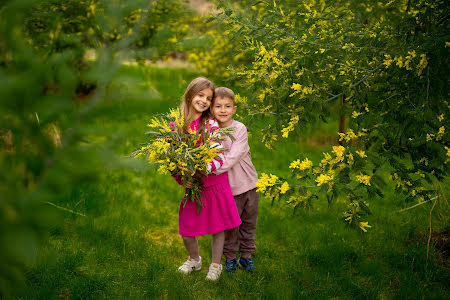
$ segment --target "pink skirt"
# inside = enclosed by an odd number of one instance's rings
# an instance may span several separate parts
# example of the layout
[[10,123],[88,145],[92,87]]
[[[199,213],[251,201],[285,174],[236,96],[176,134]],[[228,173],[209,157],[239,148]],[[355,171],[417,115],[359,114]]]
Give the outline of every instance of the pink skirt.
[[199,236],[218,233],[222,231],[238,227],[241,223],[237,207],[228,182],[228,174],[224,173],[219,175],[211,175],[204,179],[202,194],[202,199],[203,207],[199,215],[197,209],[195,202],[188,201],[184,208],[182,203],[180,203],[179,216],[179,235],[188,237]]

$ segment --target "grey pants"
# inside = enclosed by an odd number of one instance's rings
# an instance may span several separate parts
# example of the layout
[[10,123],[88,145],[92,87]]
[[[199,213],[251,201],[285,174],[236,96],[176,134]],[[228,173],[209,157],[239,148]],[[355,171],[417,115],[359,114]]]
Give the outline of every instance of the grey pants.
[[236,254],[240,247],[241,257],[251,257],[251,253],[256,250],[255,243],[255,234],[257,222],[259,199],[259,193],[256,192],[256,188],[255,188],[242,194],[234,196],[238,210],[242,223],[239,227],[228,230],[225,231],[225,240],[223,252],[227,261],[229,261],[236,257]]

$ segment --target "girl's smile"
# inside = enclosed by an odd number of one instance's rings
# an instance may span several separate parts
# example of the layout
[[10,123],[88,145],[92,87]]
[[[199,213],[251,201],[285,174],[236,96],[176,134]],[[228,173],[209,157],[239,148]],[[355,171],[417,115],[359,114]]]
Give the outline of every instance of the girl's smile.
[[192,100],[192,101],[191,105],[194,110],[194,117],[198,117],[205,111],[210,107],[212,99],[213,93],[212,89],[206,88],[197,93]]

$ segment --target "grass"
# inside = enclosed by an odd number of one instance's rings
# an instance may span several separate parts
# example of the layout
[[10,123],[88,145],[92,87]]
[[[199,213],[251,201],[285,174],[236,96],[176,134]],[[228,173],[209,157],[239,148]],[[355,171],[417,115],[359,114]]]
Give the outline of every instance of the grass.
[[[175,271],[187,256],[178,232],[178,205],[183,193],[182,188],[168,175],[160,175],[150,168],[119,168],[104,171],[99,182],[78,187],[58,204],[85,214],[84,217],[66,213],[63,223],[54,229],[46,244],[41,248],[39,258],[27,273],[27,288],[16,293],[22,299],[127,298],[205,299],[448,299],[450,295],[447,285],[450,280],[449,266],[442,259],[442,254],[432,246],[428,263],[426,257],[429,204],[399,214],[398,210],[405,206],[400,196],[388,191],[385,198],[369,199],[373,213],[369,220],[373,227],[367,234],[346,227],[340,220],[344,203],[338,202],[330,209],[323,199],[314,204],[314,210],[300,210],[294,215],[291,208],[277,201],[273,206],[265,199],[261,199],[256,237],[257,251],[253,254],[257,270],[253,275],[240,271],[232,275],[224,273],[218,282],[212,283],[204,280],[211,257],[210,236],[199,238],[200,253],[204,262],[203,270],[185,277]],[[89,126],[99,129],[101,133],[88,136],[89,141],[104,144],[112,142],[120,155],[128,155],[144,138],[145,125],[154,114],[164,112],[177,105],[186,85],[196,74],[184,70],[147,67],[124,66],[117,81],[123,91],[113,102],[98,108]],[[295,138],[279,145],[276,151],[267,149],[260,143],[257,129],[250,138],[253,160],[258,171],[287,175],[287,166],[300,152],[317,161],[328,146],[318,143],[304,143],[310,137],[319,139],[333,134],[335,123],[315,133],[310,132],[298,142]],[[442,207],[435,210],[433,221],[434,231],[448,229],[448,210]]]

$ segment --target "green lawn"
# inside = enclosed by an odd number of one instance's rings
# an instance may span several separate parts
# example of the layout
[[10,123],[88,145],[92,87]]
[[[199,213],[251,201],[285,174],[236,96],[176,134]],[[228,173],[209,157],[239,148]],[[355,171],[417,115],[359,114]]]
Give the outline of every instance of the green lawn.
[[[277,202],[272,206],[268,200],[261,199],[254,257],[257,270],[253,275],[240,270],[232,275],[224,273],[218,282],[208,282],[204,279],[211,259],[210,236],[199,237],[200,251],[204,264],[200,272],[185,276],[175,272],[188,256],[178,233],[178,206],[184,190],[168,175],[158,174],[153,168],[138,165],[133,169],[119,168],[105,170],[97,183],[79,187],[56,204],[84,214],[85,217],[64,212],[62,225],[54,228],[49,239],[40,251],[39,259],[27,272],[27,288],[17,292],[17,297],[24,299],[126,298],[203,299],[450,299],[450,293],[447,285],[450,281],[448,260],[432,246],[427,264],[426,247],[428,235],[428,215],[431,205],[426,204],[404,212],[397,211],[407,206],[400,196],[386,190],[386,198],[368,199],[374,214],[367,219],[374,226],[367,234],[347,228],[341,220],[344,203],[339,201],[329,210],[325,199],[319,199],[312,210],[298,210],[294,216],[292,209],[283,203]],[[145,140],[146,125],[153,114],[165,112],[178,105],[187,83],[197,75],[187,70],[124,66],[116,84],[121,86],[122,93],[96,110],[91,126],[101,132],[87,136],[90,142],[105,144],[111,142],[120,156],[126,156]],[[254,163],[259,173],[264,172],[287,175],[289,163],[301,152],[317,161],[328,146],[321,142],[331,136],[338,124],[332,123],[326,127],[308,131],[305,135],[278,145],[276,150],[266,149],[261,143],[257,128],[252,131],[250,141]],[[444,205],[433,212],[433,231],[448,230],[448,207]]]

